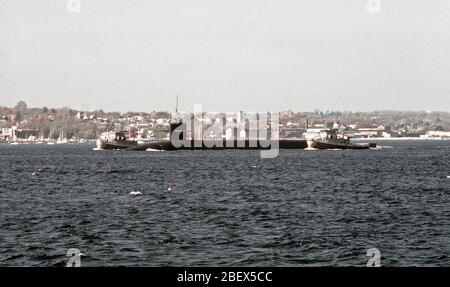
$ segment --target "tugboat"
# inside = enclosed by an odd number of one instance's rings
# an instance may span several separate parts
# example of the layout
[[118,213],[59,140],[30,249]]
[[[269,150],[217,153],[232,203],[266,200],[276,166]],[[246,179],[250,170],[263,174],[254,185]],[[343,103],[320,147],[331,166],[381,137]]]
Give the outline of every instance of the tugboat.
[[359,144],[351,143],[350,138],[345,136],[339,136],[337,129],[332,129],[330,130],[323,130],[318,136],[308,139],[307,138],[307,142],[308,148],[313,149],[367,149],[376,147],[376,143],[363,143]]
[[122,149],[127,149],[135,147],[139,144],[138,143],[137,141],[127,139],[125,131],[121,131],[117,132],[106,132],[101,134],[100,139],[98,139],[96,143],[98,149],[111,149],[115,150]]

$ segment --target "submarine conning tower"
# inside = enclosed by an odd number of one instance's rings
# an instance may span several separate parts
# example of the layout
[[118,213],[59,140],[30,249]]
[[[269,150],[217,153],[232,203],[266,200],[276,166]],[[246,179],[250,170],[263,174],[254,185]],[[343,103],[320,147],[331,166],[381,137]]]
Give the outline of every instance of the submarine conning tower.
[[[172,138],[172,134],[174,133],[177,128],[183,125],[186,125],[181,121],[178,122],[170,123],[170,139]],[[181,130],[183,131],[176,131],[178,134],[178,138],[179,140],[183,140],[183,134],[186,130],[186,127],[185,127]]]

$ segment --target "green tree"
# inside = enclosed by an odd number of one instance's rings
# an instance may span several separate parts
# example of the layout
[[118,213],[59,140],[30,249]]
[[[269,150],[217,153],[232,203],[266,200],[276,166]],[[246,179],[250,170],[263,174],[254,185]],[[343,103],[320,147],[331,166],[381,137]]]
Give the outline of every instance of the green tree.
[[22,111],[27,109],[27,105],[24,101],[20,101],[16,104],[15,109]]

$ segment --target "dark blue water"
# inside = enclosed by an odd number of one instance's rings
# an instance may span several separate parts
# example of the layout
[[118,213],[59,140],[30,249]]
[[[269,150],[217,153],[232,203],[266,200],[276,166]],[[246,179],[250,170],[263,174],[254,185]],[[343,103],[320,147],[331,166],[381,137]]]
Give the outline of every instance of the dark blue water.
[[[450,265],[450,177],[450,142],[446,141],[382,142],[387,147],[376,150],[354,151],[324,151],[282,150],[276,159],[261,159],[258,151],[193,151],[159,152],[95,151],[89,145],[29,146],[0,145],[0,266],[65,266],[67,248],[78,248],[84,255],[81,260],[82,266],[320,266],[365,266],[368,259],[366,252],[368,248],[377,247],[381,253],[381,264],[385,266],[435,266]],[[138,196],[129,195],[133,191],[143,192]],[[40,169],[39,175],[31,175]]]

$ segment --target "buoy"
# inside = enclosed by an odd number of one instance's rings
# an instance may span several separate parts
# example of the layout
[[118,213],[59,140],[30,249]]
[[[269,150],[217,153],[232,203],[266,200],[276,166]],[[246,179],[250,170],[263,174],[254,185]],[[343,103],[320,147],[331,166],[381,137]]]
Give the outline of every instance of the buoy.
[[167,190],[168,192],[172,192],[172,187],[170,184]]
[[139,191],[134,191],[130,192],[130,195],[141,195],[143,194]]
[[447,176],[447,179],[450,179],[450,176]]

